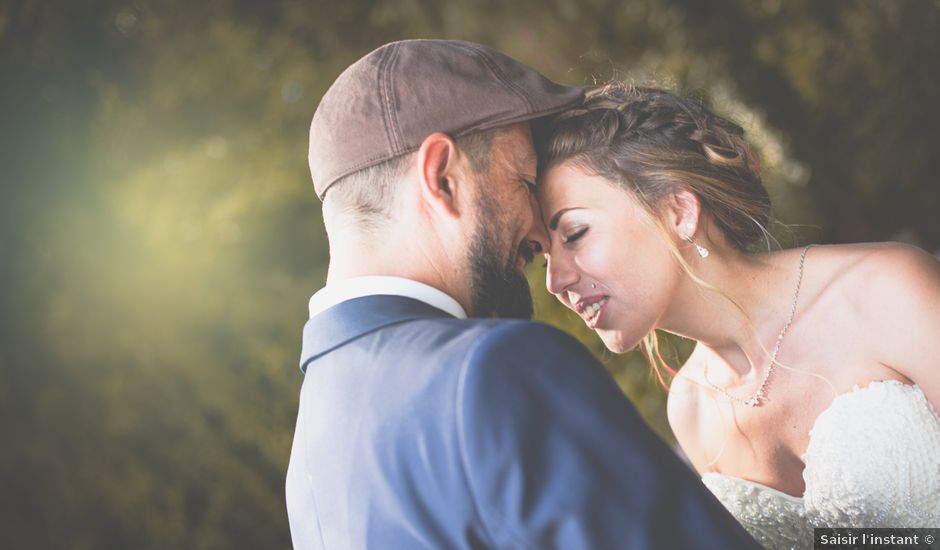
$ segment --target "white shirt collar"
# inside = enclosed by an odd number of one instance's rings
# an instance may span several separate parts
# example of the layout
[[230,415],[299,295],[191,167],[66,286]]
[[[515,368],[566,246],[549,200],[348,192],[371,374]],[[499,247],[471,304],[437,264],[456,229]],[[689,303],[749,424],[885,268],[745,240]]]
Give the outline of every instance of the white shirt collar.
[[467,315],[462,306],[455,300],[444,292],[426,284],[405,278],[388,276],[362,276],[348,279],[333,283],[316,292],[309,301],[309,310],[311,318],[327,309],[344,301],[360,297],[374,295],[391,295],[402,296],[416,299],[461,319],[466,319]]

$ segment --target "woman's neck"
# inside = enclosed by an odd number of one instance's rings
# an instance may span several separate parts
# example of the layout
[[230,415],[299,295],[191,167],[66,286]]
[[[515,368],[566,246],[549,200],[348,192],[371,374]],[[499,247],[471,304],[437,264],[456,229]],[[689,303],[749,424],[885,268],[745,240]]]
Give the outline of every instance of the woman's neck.
[[709,352],[717,356],[741,378],[767,368],[775,341],[786,323],[792,308],[793,294],[797,281],[800,250],[786,250],[772,253],[751,254],[736,252],[714,254],[692,265],[695,275],[713,288],[704,287],[689,278],[681,285],[671,307],[660,323],[661,329],[698,341]]

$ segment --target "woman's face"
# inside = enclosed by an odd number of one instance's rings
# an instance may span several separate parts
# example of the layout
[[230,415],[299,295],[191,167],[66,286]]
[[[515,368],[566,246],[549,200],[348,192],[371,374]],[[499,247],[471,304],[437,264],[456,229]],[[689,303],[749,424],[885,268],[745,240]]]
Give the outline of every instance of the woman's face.
[[634,348],[645,335],[658,326],[668,309],[682,270],[673,257],[663,235],[643,206],[628,193],[603,177],[591,174],[568,162],[550,169],[540,181],[538,195],[543,219],[549,229],[550,245],[548,253],[546,286],[563,304],[577,313],[601,338],[610,350],[621,353]]

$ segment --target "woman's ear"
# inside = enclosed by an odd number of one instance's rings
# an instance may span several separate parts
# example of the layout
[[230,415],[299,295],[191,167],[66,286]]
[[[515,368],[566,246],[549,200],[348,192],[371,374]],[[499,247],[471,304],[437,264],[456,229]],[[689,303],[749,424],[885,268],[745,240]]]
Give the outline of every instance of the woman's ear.
[[668,228],[674,231],[679,238],[686,239],[692,239],[698,230],[701,212],[701,205],[699,197],[694,193],[686,189],[681,189],[670,194],[665,204],[665,221]]
[[434,133],[425,138],[417,152],[416,158],[422,202],[434,212],[449,218],[456,218],[460,216],[462,194],[467,191],[461,188],[461,180],[458,167],[459,152],[452,138],[444,133]]

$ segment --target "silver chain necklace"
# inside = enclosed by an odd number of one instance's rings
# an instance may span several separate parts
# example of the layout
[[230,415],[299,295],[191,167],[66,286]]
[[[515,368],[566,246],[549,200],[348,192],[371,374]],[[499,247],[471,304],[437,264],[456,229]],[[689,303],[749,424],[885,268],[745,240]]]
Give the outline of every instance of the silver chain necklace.
[[805,259],[808,251],[813,245],[806,246],[803,250],[800,259],[797,284],[795,290],[790,313],[784,326],[777,338],[768,369],[755,394],[750,398],[745,400],[737,397],[731,394],[726,390],[712,383],[708,378],[708,367],[706,361],[704,372],[705,381],[715,390],[721,393],[733,401],[738,402],[753,408],[758,406],[765,398],[766,385],[776,366],[776,359],[785,335],[793,320],[795,314],[803,276]]

